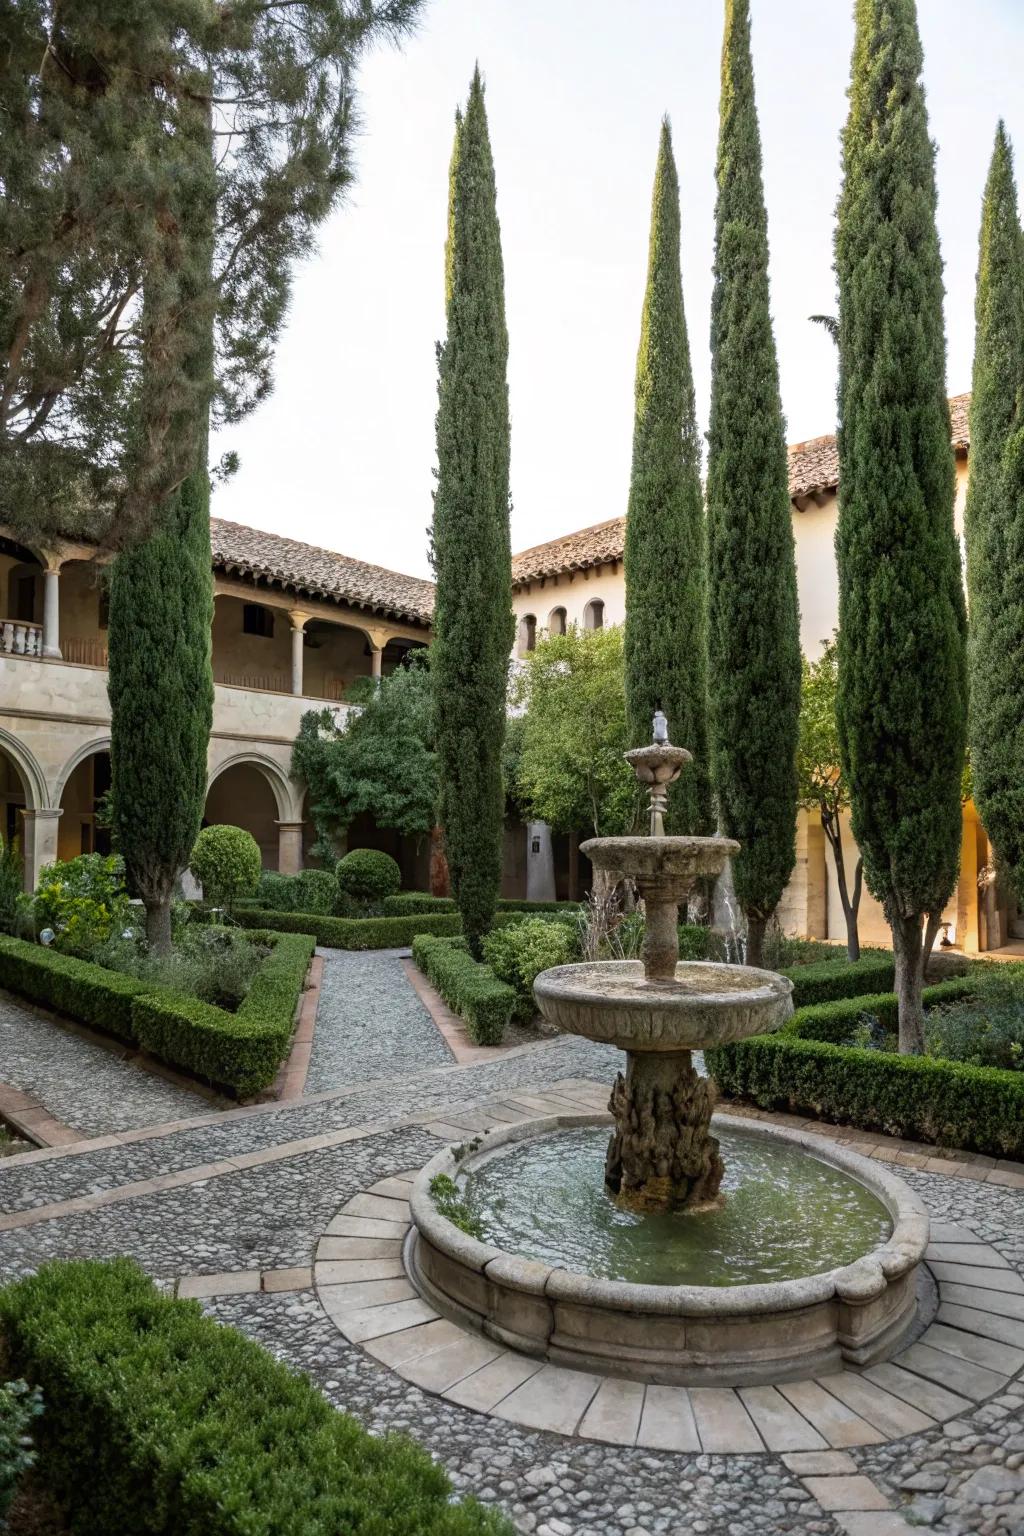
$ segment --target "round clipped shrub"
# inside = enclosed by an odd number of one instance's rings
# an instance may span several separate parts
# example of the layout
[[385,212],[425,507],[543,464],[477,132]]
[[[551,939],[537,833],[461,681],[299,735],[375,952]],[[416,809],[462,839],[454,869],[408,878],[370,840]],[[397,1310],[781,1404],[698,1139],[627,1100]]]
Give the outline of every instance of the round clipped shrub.
[[328,870],[312,868],[302,870],[295,878],[295,910],[305,913],[323,915],[329,915],[334,912],[337,901],[338,889],[334,874]]
[[362,901],[379,902],[400,891],[401,877],[399,866],[392,857],[381,851],[369,849],[358,849],[348,853],[338,863],[336,872],[337,884],[342,894]]
[[205,901],[230,907],[237,898],[254,895],[259,887],[261,868],[260,849],[252,835],[243,829],[232,825],[219,824],[209,826],[201,830],[193,847],[190,866],[193,874],[202,885]]

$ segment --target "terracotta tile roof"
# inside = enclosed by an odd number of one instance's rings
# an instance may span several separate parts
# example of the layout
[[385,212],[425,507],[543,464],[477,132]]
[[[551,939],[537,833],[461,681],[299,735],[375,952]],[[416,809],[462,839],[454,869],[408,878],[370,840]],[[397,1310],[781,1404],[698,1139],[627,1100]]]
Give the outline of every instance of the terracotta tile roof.
[[227,572],[269,580],[314,597],[330,599],[417,624],[430,625],[434,604],[434,583],[349,558],[341,554],[233,522],[215,518],[210,520],[214,566]]
[[[513,584],[519,585],[559,573],[580,570],[623,558],[626,518],[619,516],[515,554],[512,562]],[[838,454],[835,435],[828,434],[789,446],[789,492],[792,499],[835,491],[838,484]],[[952,446],[959,455],[969,450],[969,417],[970,393],[950,398]]]

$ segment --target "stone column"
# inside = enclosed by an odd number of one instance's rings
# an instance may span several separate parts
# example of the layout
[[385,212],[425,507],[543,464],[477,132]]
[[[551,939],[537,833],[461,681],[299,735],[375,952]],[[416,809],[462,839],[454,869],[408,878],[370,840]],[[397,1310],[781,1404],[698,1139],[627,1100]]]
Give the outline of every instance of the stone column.
[[304,627],[309,615],[293,612],[289,612],[291,627],[291,693],[296,696],[301,696],[303,692],[304,636]]
[[371,643],[371,675],[378,683],[382,677],[382,669],[383,647],[376,646]]
[[526,871],[526,899],[533,901],[552,901],[556,899],[556,889],[554,863],[550,825],[543,821],[530,821],[526,825],[527,848]]
[[300,821],[276,821],[279,833],[278,850],[278,873],[290,875],[299,873],[303,866],[302,842],[304,823]]
[[47,564],[44,573],[44,592],[42,638],[42,657],[50,659],[62,659],[59,641],[59,577],[60,567],[58,563]]
[[26,809],[22,810],[23,826],[22,850],[25,889],[29,892],[34,891],[42,868],[56,861],[58,853],[58,824],[62,809],[43,808],[39,809]]

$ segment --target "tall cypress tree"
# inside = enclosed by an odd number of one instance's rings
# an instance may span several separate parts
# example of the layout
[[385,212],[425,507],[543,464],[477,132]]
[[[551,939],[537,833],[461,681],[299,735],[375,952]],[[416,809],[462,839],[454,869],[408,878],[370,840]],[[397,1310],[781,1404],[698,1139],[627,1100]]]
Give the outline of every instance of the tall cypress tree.
[[[175,884],[188,860],[201,824],[207,784],[207,755],[213,707],[211,648],[213,585],[209,517],[208,416],[213,374],[212,309],[208,294],[215,196],[212,144],[206,109],[197,105],[192,128],[196,149],[166,215],[166,240],[171,254],[161,280],[175,289],[180,323],[187,328],[181,430],[193,436],[193,468],[181,485],[160,507],[156,526],[143,542],[128,546],[114,561],[110,585],[108,686],[112,719],[111,753],[114,826],[129,882],[145,903],[149,941],[157,952],[166,953],[171,944],[170,907]],[[145,333],[144,349],[161,346],[162,328]],[[141,429],[145,430],[145,378]]]
[[441,784],[441,817],[453,887],[470,951],[479,957],[480,941],[493,918],[500,884],[504,803],[501,758],[505,727],[507,667],[513,635],[509,517],[510,435],[503,269],[493,167],[480,69],[475,70],[464,115],[457,115],[450,179],[446,277],[447,336],[439,351],[439,403],[436,421],[438,465],[432,540],[436,595],[432,665]]
[[627,717],[632,746],[649,743],[653,713],[660,707],[667,714],[673,740],[691,750],[695,760],[670,790],[669,831],[701,834],[712,830],[707,735],[707,700],[704,513],[693,381],[681,283],[679,190],[668,117],[662,123],[653,194],[647,282],[636,371],[633,452],[625,548],[626,611],[625,640]]
[[983,204],[976,300],[976,336],[970,419],[970,476],[965,517],[969,600],[970,742],[975,801],[1000,863],[1019,893],[1024,895],[1024,487],[1022,439],[1024,399],[1024,264],[1011,147],[1001,121],[997,130]]
[[922,57],[914,0],[857,0],[849,116],[843,136],[843,178],[835,246],[839,296],[839,519],[837,541],[840,593],[838,716],[842,764],[850,786],[853,830],[863,857],[866,882],[891,924],[895,952],[901,1051],[923,1049],[922,985],[928,951],[957,878],[961,837],[960,792],[966,730],[965,608],[953,514],[954,475],[945,374],[942,271],[935,217],[934,156],[921,81]]
[[765,927],[785,888],[794,866],[797,801],[796,753],[799,728],[801,669],[797,591],[784,428],[769,300],[767,227],[750,45],[749,0],[726,0],[717,167],[716,231],[711,325],[712,381],[708,475],[708,664],[712,779],[722,831],[742,844],[734,863],[735,890],[748,926],[747,959],[759,964]]

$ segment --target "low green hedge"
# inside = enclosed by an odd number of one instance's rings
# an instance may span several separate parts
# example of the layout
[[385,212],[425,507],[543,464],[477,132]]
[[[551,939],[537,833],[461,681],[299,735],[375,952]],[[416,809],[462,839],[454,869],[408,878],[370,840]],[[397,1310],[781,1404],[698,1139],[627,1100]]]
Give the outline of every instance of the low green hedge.
[[829,1001],[890,992],[894,985],[894,962],[891,956],[866,956],[855,962],[830,960],[790,967],[781,972],[794,982],[793,999],[795,1009]]
[[134,1000],[133,1023],[140,1046],[155,1055],[243,1098],[270,1086],[290,1046],[296,1007],[315,945],[313,937],[305,934],[279,935],[259,931],[257,937],[273,944],[237,1011],[232,1013],[200,1001],[155,991]]
[[[397,916],[432,913],[450,913],[458,910],[454,898],[434,896],[423,892],[402,892],[385,898],[382,904],[385,916]],[[498,902],[498,911],[517,911],[529,913],[564,912],[574,912],[580,910],[580,903],[567,901],[531,901],[523,899],[501,898]]]
[[[239,925],[248,928],[266,928],[276,932],[311,934],[321,946],[355,951],[409,947],[417,936],[423,934],[438,937],[457,937],[461,932],[461,920],[457,912],[430,912],[419,915],[360,918],[337,918],[308,913],[235,909],[232,917]],[[497,912],[493,926],[521,920],[527,913],[519,909]]]
[[489,966],[475,961],[460,940],[421,934],[414,938],[412,946],[413,959],[452,1010],[464,1018],[473,1041],[485,1045],[499,1045],[518,1003],[515,989],[497,979]]
[[[706,1064],[724,1097],[747,1100],[767,1109],[795,1112],[909,1139],[1011,1158],[1024,1156],[1024,1073],[975,1066],[929,1057],[910,1056],[844,1045],[865,1013],[878,1019],[885,1029],[897,1028],[897,1000],[892,993],[843,1000],[800,1010],[780,1032],[705,1051]],[[957,978],[924,990],[926,1007],[956,1001],[972,993],[970,978]]]
[[74,1536],[338,1536],[510,1536],[507,1520],[470,1499],[454,1503],[448,1477],[424,1450],[400,1436],[372,1437],[352,1416],[334,1410],[308,1379],[286,1367],[241,1333],[205,1317],[197,1303],[163,1297],[134,1263],[121,1260],[56,1262],[0,1292],[0,1326],[11,1370],[42,1388],[45,1410],[36,1427],[41,1483],[60,1500]]
[[107,968],[10,936],[0,936],[0,986],[45,1007],[66,1015],[102,1032],[111,1034],[129,1043],[136,1041],[131,1011],[135,1000],[148,990],[145,983]]
[[289,1047],[296,1007],[314,947],[314,939],[304,934],[279,934],[259,930],[252,936],[273,946],[270,953],[258,969],[245,999],[234,1013],[88,962],[14,938],[0,937],[0,986],[141,1048],[170,1065],[184,1069],[221,1088],[246,1096],[270,1085]]

